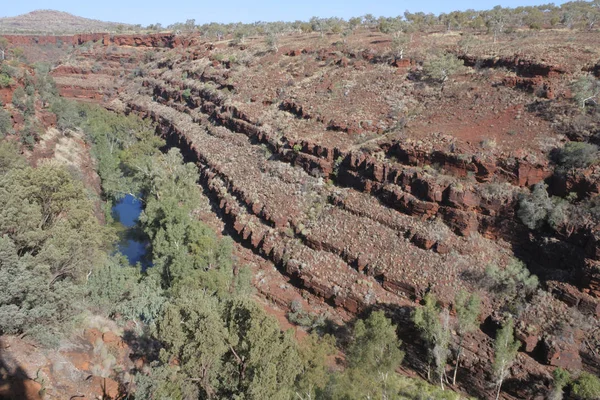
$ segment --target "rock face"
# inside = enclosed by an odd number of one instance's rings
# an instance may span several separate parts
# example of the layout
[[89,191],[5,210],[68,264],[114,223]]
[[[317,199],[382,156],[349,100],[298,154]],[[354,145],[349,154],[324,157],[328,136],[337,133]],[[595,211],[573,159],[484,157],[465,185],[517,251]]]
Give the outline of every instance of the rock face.
[[[484,298],[484,320],[504,305],[483,283],[488,264],[504,267],[516,253],[543,280],[542,293],[533,294],[518,321],[518,337],[523,344],[514,375],[525,381],[547,374],[555,366],[593,368],[598,359],[586,346],[598,336],[590,329],[572,330],[574,340],[566,341],[551,328],[560,322],[573,328],[572,313],[597,320],[600,250],[596,227],[578,227],[575,232],[542,233],[529,231],[516,216],[520,195],[553,175],[553,166],[537,153],[524,148],[483,151],[473,150],[475,138],[437,132],[429,138],[410,137],[414,124],[394,135],[401,121],[390,119],[391,111],[380,92],[391,86],[388,98],[401,89],[405,96],[434,102],[411,83],[409,67],[419,69],[417,64],[390,66],[390,60],[373,53],[292,45],[277,52],[236,63],[236,57],[247,56],[248,48],[201,42],[199,38],[127,35],[102,38],[104,45],[79,53],[86,63],[58,66],[53,72],[63,96],[98,101],[116,110],[135,113],[155,121],[168,146],[179,148],[187,161],[197,164],[202,185],[226,231],[238,242],[277,267],[295,285],[323,299],[328,304],[356,314],[373,308],[384,308],[398,319],[403,340],[415,353],[421,350],[410,329],[409,314],[427,292],[434,292],[443,304],[451,306],[458,289],[477,292]],[[509,67],[517,72],[514,79],[486,84],[507,96],[515,89],[526,89],[546,85],[548,94],[556,77],[570,73],[567,68],[513,57],[490,60],[466,57],[465,64],[484,68]],[[490,337],[496,328],[476,332],[470,337],[465,366],[474,377],[471,387],[476,395],[487,397],[486,381],[492,356]],[[551,188],[594,188],[594,173],[587,179],[569,179]],[[337,87],[338,81],[350,81],[367,89],[354,95],[351,88]],[[517,397],[532,396],[533,388],[517,388],[510,394]],[[165,58],[162,48],[177,48]],[[520,91],[511,101],[522,101],[524,94]],[[489,95],[490,87],[472,89]],[[594,191],[581,189],[582,197]],[[490,121],[497,125],[497,111]],[[155,60],[144,64],[148,54]]]
[[[27,400],[83,398],[91,400],[100,398],[107,399],[118,399],[121,393],[120,387],[130,383],[118,377],[117,370],[128,371],[134,366],[129,357],[130,350],[115,333],[109,332],[103,333],[94,328],[84,330],[82,338],[72,338],[70,350],[56,350],[44,351],[17,337],[5,336],[0,337],[3,348],[0,382],[0,395],[1,399]],[[109,353],[115,357],[112,363],[106,361]]]
[[106,46],[112,45],[121,46],[170,48],[189,45],[194,39],[189,38],[185,39],[181,36],[170,33],[160,33],[149,35],[123,35],[103,33],[94,33],[92,34],[82,34],[58,36],[22,35],[1,35],[13,46],[56,45],[61,45],[75,46],[90,42],[99,42]]

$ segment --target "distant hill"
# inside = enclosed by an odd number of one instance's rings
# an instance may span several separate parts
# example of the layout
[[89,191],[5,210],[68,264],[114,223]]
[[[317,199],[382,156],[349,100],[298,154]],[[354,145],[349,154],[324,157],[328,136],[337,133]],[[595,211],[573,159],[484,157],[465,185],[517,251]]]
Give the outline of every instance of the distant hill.
[[14,17],[10,17],[0,18],[0,33],[33,34],[69,34],[93,32],[99,32],[116,31],[122,29],[130,29],[131,25],[96,20],[80,17],[64,12],[52,10],[37,10],[32,12]]

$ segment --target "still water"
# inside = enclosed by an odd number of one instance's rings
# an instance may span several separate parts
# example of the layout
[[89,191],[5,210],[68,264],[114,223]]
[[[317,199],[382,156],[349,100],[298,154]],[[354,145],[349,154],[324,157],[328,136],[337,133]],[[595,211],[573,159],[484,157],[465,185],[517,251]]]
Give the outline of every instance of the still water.
[[142,202],[131,195],[127,195],[116,204],[112,208],[113,217],[123,225],[126,229],[119,244],[119,251],[128,258],[129,262],[134,266],[139,261],[142,265],[146,264],[145,256],[147,251],[147,243],[138,240],[134,238],[134,229],[142,209]]

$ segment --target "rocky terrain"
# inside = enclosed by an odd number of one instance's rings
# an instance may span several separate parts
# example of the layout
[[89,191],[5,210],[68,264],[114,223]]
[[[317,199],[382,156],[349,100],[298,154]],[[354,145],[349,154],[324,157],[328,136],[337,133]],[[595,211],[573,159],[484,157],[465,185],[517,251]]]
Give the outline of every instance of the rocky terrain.
[[13,17],[6,17],[0,18],[0,32],[7,33],[32,34],[47,34],[51,35],[62,34],[70,34],[82,32],[105,32],[115,31],[120,25],[121,29],[128,26],[119,23],[107,22],[80,17],[64,12],[52,10],[37,10],[29,13]]
[[[467,53],[459,49],[460,34],[415,35],[407,58],[390,57],[391,36],[367,30],[346,38],[339,35],[298,34],[282,37],[274,50],[260,37],[248,38],[244,43],[170,34],[142,35],[77,35],[60,40],[81,47],[51,72],[63,97],[96,102],[118,112],[135,113],[155,121],[170,147],[179,147],[187,160],[197,164],[206,198],[201,216],[218,230],[236,239],[238,256],[254,267],[255,283],[263,297],[285,310],[303,292],[308,306],[339,322],[373,309],[385,309],[397,323],[408,354],[406,366],[424,375],[423,348],[410,321],[410,313],[429,291],[450,308],[459,289],[479,293],[484,301],[480,329],[467,337],[464,369],[459,372],[460,391],[483,398],[491,396],[491,339],[499,325],[505,299],[493,290],[485,271],[492,264],[502,269],[518,258],[540,279],[540,289],[528,295],[517,316],[517,335],[523,344],[505,391],[515,398],[534,398],[545,393],[555,366],[600,374],[600,228],[596,225],[567,220],[554,230],[531,230],[518,218],[519,202],[537,183],[547,182],[549,194],[564,197],[573,192],[580,203],[597,198],[600,191],[599,165],[560,176],[550,154],[570,141],[597,141],[599,136],[579,137],[548,111],[573,101],[569,83],[584,71],[600,75],[600,33],[555,31],[531,34],[498,44],[483,36]],[[438,48],[459,56],[466,67],[440,86],[422,80],[422,54]],[[7,37],[14,44],[32,43],[35,37]]]

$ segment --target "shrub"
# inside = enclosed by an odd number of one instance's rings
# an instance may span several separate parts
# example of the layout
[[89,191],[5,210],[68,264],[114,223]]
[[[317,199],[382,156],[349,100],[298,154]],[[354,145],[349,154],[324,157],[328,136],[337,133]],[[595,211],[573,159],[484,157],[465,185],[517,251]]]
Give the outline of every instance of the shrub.
[[8,87],[12,85],[13,84],[13,80],[7,75],[3,73],[1,74],[0,75],[0,87]]
[[573,83],[571,87],[573,94],[573,98],[582,109],[588,104],[591,103],[596,104],[596,100],[600,92],[600,81],[591,75],[586,75],[580,77]]
[[582,372],[578,379],[572,384],[572,391],[578,398],[586,400],[591,400],[600,398],[600,379],[592,374],[586,372]]
[[563,148],[558,151],[557,158],[557,163],[561,166],[567,169],[582,168],[586,168],[597,162],[600,156],[598,146],[583,142],[568,142]]
[[443,55],[435,56],[426,60],[423,66],[423,72],[427,79],[441,83],[443,83],[452,75],[458,72],[462,69],[464,62],[452,54],[445,54]]
[[25,91],[28,96],[33,96],[35,93],[35,87],[32,85],[29,85],[25,86]]
[[269,34],[266,39],[266,43],[268,47],[269,51],[271,51],[277,53],[278,51],[278,47],[279,41],[277,36],[273,34]]
[[0,109],[0,138],[2,138],[8,134],[12,134],[13,130],[13,126],[10,113],[3,109]]
[[14,92],[13,94],[12,103],[14,106],[22,111],[24,111],[26,106],[25,99],[26,95],[24,90],[22,87],[18,87]]
[[393,38],[392,43],[392,49],[393,55],[395,59],[404,59],[404,54],[410,42],[408,35],[402,34],[398,34]]
[[6,63],[3,63],[0,67],[0,73],[9,77],[14,78],[18,75],[18,73],[17,69],[13,67]]
[[547,186],[543,183],[539,183],[534,186],[532,193],[528,196],[522,197],[519,203],[519,209],[517,214],[521,221],[529,228],[533,230],[541,228],[544,224],[552,207],[552,202],[546,190]]
[[500,269],[495,265],[489,265],[486,269],[486,276],[489,282],[489,289],[497,294],[506,301],[511,302],[518,302],[525,299],[528,296],[534,293],[538,286],[539,282],[537,277],[531,274],[524,264],[520,260],[512,259],[504,269]]

